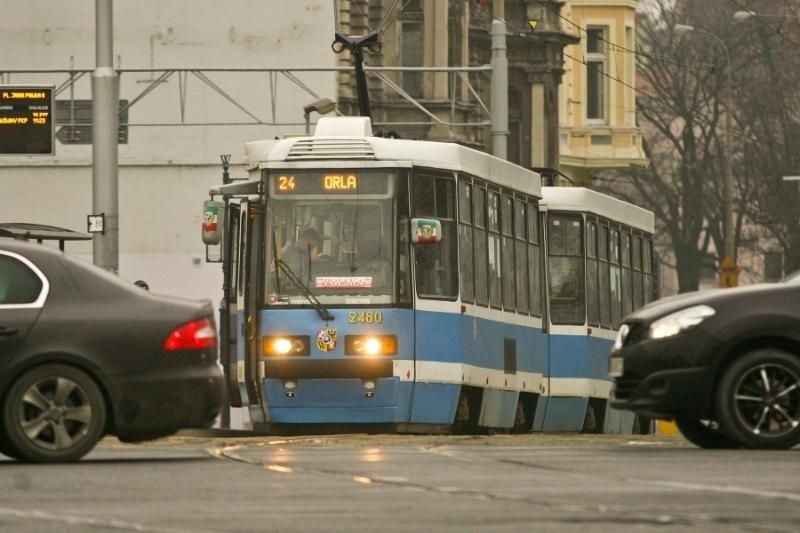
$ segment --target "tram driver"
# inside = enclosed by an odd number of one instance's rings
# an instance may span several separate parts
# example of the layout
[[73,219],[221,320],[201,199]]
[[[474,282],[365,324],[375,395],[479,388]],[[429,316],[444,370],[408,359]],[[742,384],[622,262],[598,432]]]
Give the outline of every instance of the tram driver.
[[320,234],[316,229],[309,227],[301,232],[297,241],[288,243],[281,249],[281,258],[291,270],[295,274],[305,283],[310,282],[311,270],[311,263],[318,258],[322,247],[322,238]]

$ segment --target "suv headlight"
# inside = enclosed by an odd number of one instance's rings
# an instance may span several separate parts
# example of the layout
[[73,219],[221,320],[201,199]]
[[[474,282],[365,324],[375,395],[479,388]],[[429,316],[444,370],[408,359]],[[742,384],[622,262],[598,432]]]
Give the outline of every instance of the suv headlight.
[[667,315],[653,322],[650,327],[648,336],[652,339],[657,339],[664,338],[676,335],[699,324],[709,317],[715,315],[715,310],[711,307],[707,305],[697,305]]

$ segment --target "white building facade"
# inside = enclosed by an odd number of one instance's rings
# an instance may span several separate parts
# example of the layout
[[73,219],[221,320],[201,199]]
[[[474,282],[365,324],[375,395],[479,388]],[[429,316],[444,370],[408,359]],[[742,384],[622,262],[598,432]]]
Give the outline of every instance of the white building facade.
[[[221,297],[222,275],[218,264],[206,264],[201,236],[202,205],[210,187],[221,183],[220,154],[231,154],[231,177],[243,176],[244,142],[304,132],[304,105],[320,97],[335,97],[335,72],[318,68],[334,68],[336,59],[330,47],[334,34],[333,4],[327,0],[232,0],[224,2],[204,0],[114,2],[114,62],[120,73],[120,101],[127,101],[127,142],[119,145],[119,273],[124,279],[145,279],[154,292],[192,298],[210,298],[216,306]],[[53,84],[57,92],[56,129],[61,140],[56,140],[55,155],[21,156],[0,155],[0,222],[30,222],[87,231],[87,215],[92,213],[92,142],[72,143],[87,127],[68,130],[69,108],[73,109],[73,125],[86,120],[91,93],[91,71],[95,65],[95,0],[44,0],[22,4],[5,1],[0,26],[0,84]],[[66,250],[91,260],[91,243],[72,243]],[[300,72],[289,69],[315,68]]]

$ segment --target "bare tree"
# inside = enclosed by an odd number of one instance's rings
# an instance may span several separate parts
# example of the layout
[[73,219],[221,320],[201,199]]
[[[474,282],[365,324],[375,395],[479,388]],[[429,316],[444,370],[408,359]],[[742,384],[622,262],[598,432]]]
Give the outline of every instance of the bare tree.
[[667,239],[668,250],[674,257],[680,293],[699,288],[701,267],[712,240],[718,240],[718,249],[722,249],[721,230],[709,228],[719,225],[721,220],[721,199],[722,153],[718,135],[722,115],[721,96],[726,79],[718,70],[726,67],[722,50],[715,51],[710,43],[678,36],[674,30],[675,25],[686,20],[691,11],[687,6],[693,3],[668,0],[654,0],[649,11],[639,21],[639,48],[643,51],[639,56],[637,111],[639,122],[645,133],[644,147],[651,164],[645,169],[631,169],[616,176],[611,186],[617,194],[621,194],[655,212],[659,229]]
[[742,175],[747,178],[748,200],[740,206],[752,222],[762,227],[776,240],[785,258],[787,271],[800,268],[800,195],[797,183],[787,183],[782,180],[783,175],[800,175],[800,64],[800,4],[797,0],[778,2],[764,0],[748,1],[739,0],[735,2],[755,14],[737,25],[743,55],[746,61],[739,70],[736,99],[738,129],[741,133],[741,154],[738,163]]

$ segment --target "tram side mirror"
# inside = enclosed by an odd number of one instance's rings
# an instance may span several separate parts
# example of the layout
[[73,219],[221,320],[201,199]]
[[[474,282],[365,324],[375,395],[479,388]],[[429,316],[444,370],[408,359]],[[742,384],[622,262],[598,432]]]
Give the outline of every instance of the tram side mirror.
[[202,228],[202,240],[207,246],[220,244],[221,239],[225,206],[223,202],[211,200],[205,200],[204,205]]
[[432,244],[439,243],[442,238],[442,230],[441,223],[438,219],[416,218],[411,218],[411,242],[415,244]]

